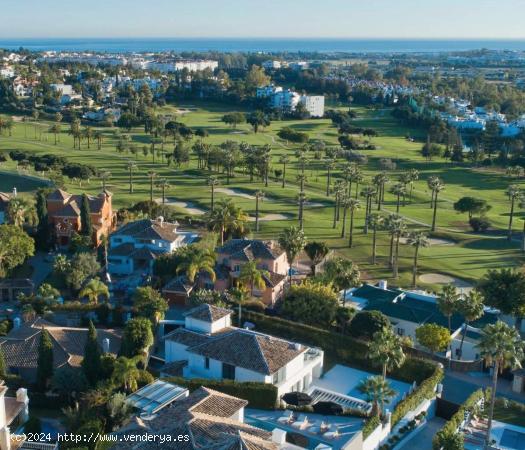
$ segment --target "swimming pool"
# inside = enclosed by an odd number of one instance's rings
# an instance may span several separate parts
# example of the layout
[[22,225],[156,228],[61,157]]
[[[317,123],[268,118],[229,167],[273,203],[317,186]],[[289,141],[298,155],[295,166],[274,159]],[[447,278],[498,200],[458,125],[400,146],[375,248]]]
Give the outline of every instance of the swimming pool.
[[518,450],[525,450],[525,434],[517,431],[505,428],[503,431],[502,436],[499,443],[502,446]]

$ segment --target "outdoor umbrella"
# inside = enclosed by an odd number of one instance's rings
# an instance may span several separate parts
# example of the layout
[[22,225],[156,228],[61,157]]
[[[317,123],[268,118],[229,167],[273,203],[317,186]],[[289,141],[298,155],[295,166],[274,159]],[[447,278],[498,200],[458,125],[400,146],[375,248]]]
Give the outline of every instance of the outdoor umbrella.
[[292,392],[285,394],[282,398],[282,400],[286,402],[287,404],[297,406],[305,406],[309,405],[312,401],[312,399],[308,394],[301,392]]

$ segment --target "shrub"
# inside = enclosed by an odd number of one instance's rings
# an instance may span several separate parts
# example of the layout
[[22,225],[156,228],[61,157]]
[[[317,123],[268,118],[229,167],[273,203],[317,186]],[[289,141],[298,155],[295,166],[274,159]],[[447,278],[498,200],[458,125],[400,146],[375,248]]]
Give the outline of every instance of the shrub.
[[433,449],[440,449],[444,447],[449,448],[463,448],[461,447],[456,447],[457,441],[457,432],[460,425],[464,419],[467,411],[472,412],[478,403],[483,397],[485,394],[483,390],[479,389],[470,395],[469,397],[465,402],[444,426],[441,430],[437,432],[433,440]]
[[491,225],[490,221],[487,218],[483,217],[472,217],[469,221],[469,223],[473,231],[478,232],[484,232],[488,230],[486,229],[489,229]]
[[367,420],[362,429],[363,439],[364,440],[379,426],[381,422],[379,417],[376,415]]
[[277,402],[277,388],[272,384],[253,382],[237,382],[230,380],[188,379],[180,377],[170,377],[165,380],[188,388],[191,392],[202,386],[219,391],[225,394],[234,396],[245,400],[249,402],[250,407],[264,409],[275,409]]
[[390,326],[390,322],[386,316],[379,311],[361,311],[354,316],[350,323],[349,330],[350,334],[354,337],[362,337],[367,339],[371,339],[374,333],[381,330],[385,327]]
[[438,365],[435,365],[435,369],[433,374],[422,382],[415,390],[404,399],[399,402],[392,413],[392,426],[396,425],[408,412],[415,409],[419,404],[425,400],[434,398],[436,385],[440,383],[445,375],[442,367]]

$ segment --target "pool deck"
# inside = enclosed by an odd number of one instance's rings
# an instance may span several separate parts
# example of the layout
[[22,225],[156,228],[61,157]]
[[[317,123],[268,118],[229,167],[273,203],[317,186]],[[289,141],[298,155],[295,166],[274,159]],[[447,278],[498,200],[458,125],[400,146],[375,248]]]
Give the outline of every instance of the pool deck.
[[[358,389],[360,382],[373,375],[371,373],[340,365],[335,365],[332,369],[327,372],[319,379],[314,381],[312,385],[331,391],[336,392],[366,401],[365,397]],[[391,400],[390,405],[395,405],[402,399],[404,395],[409,393],[412,387],[410,384],[387,378],[391,386],[396,392],[396,396]]]

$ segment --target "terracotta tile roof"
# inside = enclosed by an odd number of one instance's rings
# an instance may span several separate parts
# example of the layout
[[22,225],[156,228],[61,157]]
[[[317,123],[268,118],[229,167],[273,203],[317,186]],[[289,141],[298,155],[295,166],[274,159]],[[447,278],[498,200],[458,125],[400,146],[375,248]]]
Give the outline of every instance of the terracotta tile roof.
[[233,259],[238,259],[242,261],[248,261],[256,259],[271,259],[275,260],[285,252],[273,241],[252,240],[246,239],[231,239],[222,246],[217,249],[217,253],[224,255],[228,255]]
[[[168,434],[172,436],[185,435],[189,436],[189,441],[177,442],[175,446],[165,446],[161,448],[188,449],[193,450],[202,449],[225,450],[241,449],[254,450],[278,450],[277,445],[271,442],[271,433],[240,422],[230,418],[247,405],[246,401],[207,388],[201,387],[184,399],[173,402],[170,406],[163,409],[151,420],[145,421],[135,417],[124,427],[114,434],[121,435],[130,434]],[[131,444],[123,440],[111,448],[124,449],[146,450],[160,448],[157,444],[152,442]]]
[[197,307],[192,309],[184,314],[184,316],[211,323],[233,313],[233,311],[229,309],[219,307],[207,304],[202,304]]
[[232,365],[268,375],[272,375],[306,350],[304,346],[270,336],[247,330],[234,328],[231,332],[225,333],[188,349],[192,353],[204,356]]
[[161,222],[157,220],[145,219],[127,223],[112,234],[115,235],[123,235],[132,236],[136,238],[149,239],[159,239],[171,242],[175,241],[180,235],[177,233],[178,223]]
[[193,346],[201,344],[207,341],[210,338],[207,335],[191,331],[181,327],[175,330],[164,336],[164,339],[173,342],[192,347]]
[[181,293],[182,294],[189,295],[193,289],[196,284],[189,282],[186,276],[181,275],[176,277],[172,279],[163,287],[162,291],[165,292]]
[[287,276],[271,271],[269,271],[268,274],[263,276],[264,279],[267,287],[273,287],[278,286],[281,282],[287,278]]
[[[4,353],[7,366],[12,367],[33,369],[37,367],[38,349],[42,327],[49,331],[53,347],[53,367],[57,368],[67,364],[76,367],[80,366],[83,356],[87,335],[87,328],[74,328],[58,326],[39,318],[30,323],[24,323],[18,329],[14,329],[0,341],[0,345]],[[120,349],[121,339],[121,334],[118,330],[104,329],[97,329],[97,336],[100,346],[105,338],[110,338],[110,353],[117,355]]]
[[60,189],[56,189],[56,190],[52,192],[47,196],[47,200],[54,201],[63,201],[69,199],[72,195],[70,194],[65,191]]

